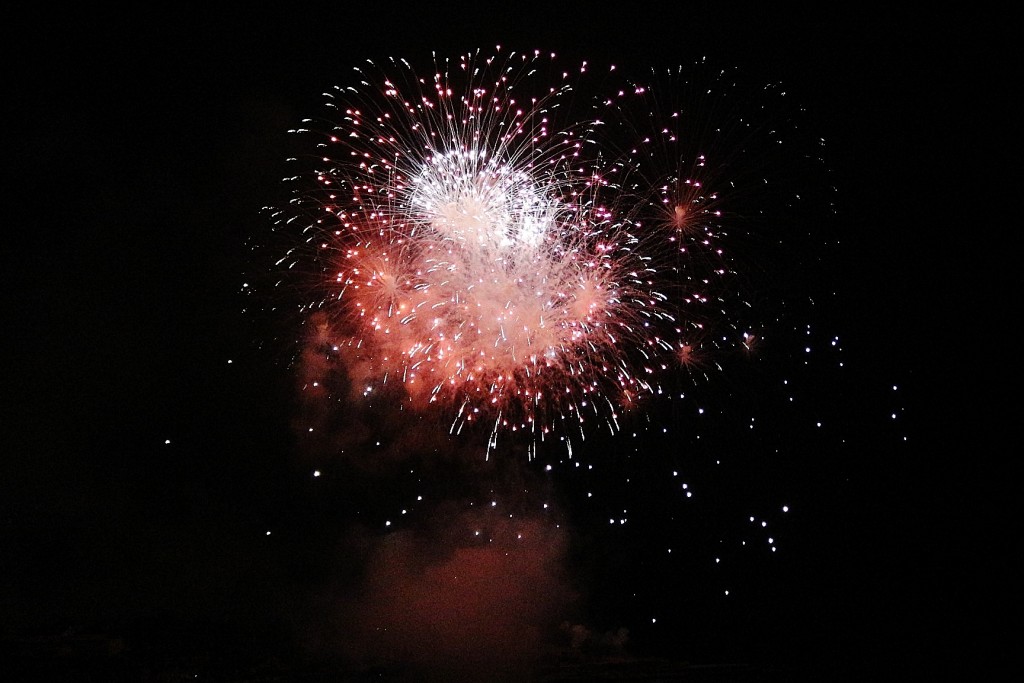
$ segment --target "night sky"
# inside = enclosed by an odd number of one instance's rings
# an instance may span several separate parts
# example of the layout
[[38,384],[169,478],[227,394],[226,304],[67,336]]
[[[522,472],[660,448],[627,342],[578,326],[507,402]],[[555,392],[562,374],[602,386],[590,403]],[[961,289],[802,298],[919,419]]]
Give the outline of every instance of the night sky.
[[[995,209],[1008,152],[997,139],[1015,81],[1003,82],[1006,19],[966,9],[926,15],[886,8],[750,10],[727,3],[651,3],[600,10],[585,3],[417,8],[387,4],[351,10],[343,3],[275,12],[198,12],[169,8],[102,14],[41,8],[5,25],[4,34],[5,363],[0,481],[0,635],[13,671],[42,680],[307,680],[580,680],[586,670],[721,680],[826,680],[958,670],[991,681],[1021,646],[1016,552],[1011,399],[1015,386],[1008,268],[999,267],[1015,224]],[[752,358],[732,358],[693,387],[692,399],[654,402],[630,428],[577,445],[572,460],[552,446],[530,463],[513,439],[485,460],[477,441],[449,436],[447,423],[412,418],[386,403],[311,403],[292,346],[307,330],[242,289],[263,267],[270,223],[262,207],[284,201],[285,158],[296,153],[289,129],[321,111],[322,94],[367,59],[406,57],[429,70],[431,51],[451,55],[498,45],[647,68],[688,64],[703,56],[788,87],[826,143],[830,210],[784,274],[767,277],[765,299],[785,286],[784,315]]]

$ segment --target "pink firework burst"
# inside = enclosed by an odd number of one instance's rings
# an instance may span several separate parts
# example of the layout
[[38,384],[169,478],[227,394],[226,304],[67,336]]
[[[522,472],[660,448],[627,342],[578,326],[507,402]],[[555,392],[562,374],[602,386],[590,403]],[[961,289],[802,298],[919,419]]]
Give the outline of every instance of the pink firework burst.
[[[565,69],[553,54],[500,52],[434,61],[432,71],[421,76],[403,59],[357,69],[356,84],[327,93],[333,121],[298,131],[316,138],[310,168],[293,176],[297,191],[288,209],[275,212],[276,221],[299,239],[280,264],[303,274],[303,316],[315,323],[317,341],[349,380],[353,399],[386,391],[411,411],[446,411],[453,432],[481,425],[494,444],[499,433],[526,433],[533,442],[556,433],[569,444],[593,423],[617,431],[621,416],[663,390],[665,377],[698,357],[692,350],[741,344],[741,332],[730,317],[728,299],[736,296],[735,271],[721,246],[729,197],[741,192],[746,177],[735,169],[749,147],[729,145],[738,137],[679,108],[653,109],[651,88],[620,77],[613,66],[596,73],[586,63]],[[732,118],[729,126],[752,139],[754,127]],[[728,329],[713,343],[707,342],[716,318]]]

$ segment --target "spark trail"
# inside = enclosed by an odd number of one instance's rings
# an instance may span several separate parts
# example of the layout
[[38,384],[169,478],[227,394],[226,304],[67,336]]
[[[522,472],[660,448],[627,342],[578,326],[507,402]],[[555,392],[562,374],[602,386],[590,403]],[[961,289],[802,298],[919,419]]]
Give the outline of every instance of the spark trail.
[[624,76],[614,67],[564,66],[554,54],[500,52],[492,57],[434,58],[432,70],[421,76],[405,59],[356,69],[354,83],[326,93],[329,121],[306,120],[296,132],[313,139],[309,157],[293,160],[302,168],[289,179],[295,192],[286,209],[272,209],[276,230],[291,242],[277,264],[304,293],[299,309],[318,353],[347,378],[353,399],[386,392],[406,409],[447,415],[452,431],[482,430],[492,450],[500,434],[525,433],[531,445],[555,435],[569,447],[594,425],[618,432],[623,416],[670,389],[681,369],[715,368],[714,354],[747,346],[743,312],[750,308],[737,264],[726,249],[730,234],[752,231],[772,207],[789,206],[795,195],[762,173],[777,155],[771,148],[786,133],[759,108],[752,117],[737,113],[738,85],[723,71],[693,80],[680,69],[642,83]]

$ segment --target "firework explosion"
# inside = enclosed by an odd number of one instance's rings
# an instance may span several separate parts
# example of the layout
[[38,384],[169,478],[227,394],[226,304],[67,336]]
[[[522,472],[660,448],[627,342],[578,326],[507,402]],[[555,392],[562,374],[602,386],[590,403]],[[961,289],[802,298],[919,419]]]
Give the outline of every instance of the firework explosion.
[[421,76],[404,59],[356,70],[358,83],[326,93],[333,120],[321,125],[310,119],[297,132],[314,139],[315,155],[293,161],[307,165],[290,179],[296,191],[286,210],[273,210],[277,230],[292,242],[276,265],[298,276],[304,300],[299,307],[317,353],[347,377],[349,398],[387,395],[411,411],[440,410],[455,431],[482,429],[492,450],[500,434],[522,433],[533,446],[554,434],[570,448],[593,424],[617,432],[623,416],[651,397],[670,391],[681,368],[702,373],[715,368],[717,353],[751,346],[755,338],[742,319],[749,305],[741,271],[726,245],[730,234],[749,234],[772,207],[789,207],[797,196],[762,173],[783,131],[757,107],[752,117],[721,110],[741,98],[733,75],[719,71],[707,83],[678,70],[644,83],[622,76],[615,67],[563,66],[555,55],[508,53],[434,61],[432,71]]

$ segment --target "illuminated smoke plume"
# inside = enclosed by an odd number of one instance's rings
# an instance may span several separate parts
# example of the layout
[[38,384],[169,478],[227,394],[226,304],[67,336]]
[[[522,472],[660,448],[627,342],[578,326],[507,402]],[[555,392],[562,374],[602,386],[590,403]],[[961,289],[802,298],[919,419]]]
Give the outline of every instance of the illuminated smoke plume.
[[488,510],[460,512],[451,518],[440,514],[435,519],[461,535],[465,530],[465,540],[406,532],[391,533],[368,548],[364,580],[355,594],[348,594],[336,604],[337,622],[331,633],[344,635],[336,646],[364,671],[376,665],[392,670],[409,669],[435,680],[522,680],[532,673],[558,639],[558,625],[574,598],[571,582],[565,573],[566,533],[540,518],[511,519]]

